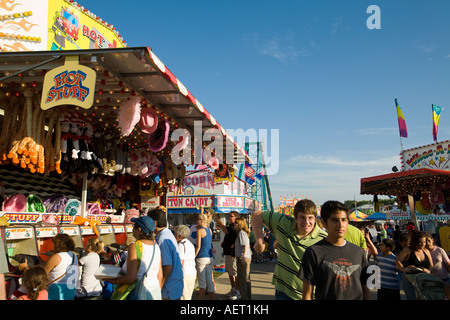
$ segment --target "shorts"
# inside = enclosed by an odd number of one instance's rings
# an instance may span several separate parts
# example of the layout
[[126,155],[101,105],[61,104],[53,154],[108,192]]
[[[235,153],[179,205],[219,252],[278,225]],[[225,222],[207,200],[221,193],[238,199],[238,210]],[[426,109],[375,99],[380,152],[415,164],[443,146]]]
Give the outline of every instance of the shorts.
[[197,275],[198,285],[200,289],[205,289],[209,292],[213,292],[215,291],[213,279],[213,258],[205,257],[201,258],[196,258],[196,263]]
[[231,277],[236,277],[237,275],[236,257],[229,255],[225,255],[225,270],[229,275]]

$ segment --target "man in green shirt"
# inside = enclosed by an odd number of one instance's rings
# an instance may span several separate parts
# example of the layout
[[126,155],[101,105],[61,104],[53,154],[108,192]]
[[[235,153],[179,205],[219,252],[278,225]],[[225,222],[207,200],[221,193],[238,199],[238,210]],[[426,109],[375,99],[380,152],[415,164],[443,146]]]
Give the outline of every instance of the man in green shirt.
[[306,248],[325,238],[328,234],[317,225],[316,220],[318,211],[316,205],[311,200],[303,199],[296,203],[294,210],[294,217],[275,212],[265,211],[255,211],[252,215],[252,229],[255,235],[256,241],[254,248],[257,252],[263,252],[264,246],[263,232],[262,228],[264,223],[271,231],[277,240],[278,258],[274,271],[272,282],[275,286],[276,291],[275,296],[277,300],[302,300],[302,281],[297,277],[300,267],[302,258]]

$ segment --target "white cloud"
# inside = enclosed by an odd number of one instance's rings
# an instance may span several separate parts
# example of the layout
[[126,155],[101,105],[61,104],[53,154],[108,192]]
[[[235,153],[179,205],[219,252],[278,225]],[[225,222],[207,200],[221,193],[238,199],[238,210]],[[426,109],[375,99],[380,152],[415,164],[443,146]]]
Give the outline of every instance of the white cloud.
[[360,182],[361,178],[389,173],[393,165],[400,166],[400,161],[398,156],[377,158],[373,155],[363,155],[365,156],[357,155],[361,159],[357,159],[353,156],[346,157],[330,156],[308,155],[300,155],[287,159],[281,163],[279,173],[274,176],[269,176],[269,180],[274,202],[277,206],[281,195],[288,195],[293,194],[302,195],[306,195],[319,204],[331,199],[342,201],[352,200],[355,196],[357,200],[368,199],[372,199],[372,195],[360,195]]
[[285,62],[294,60],[299,56],[307,56],[311,53],[303,47],[301,48],[297,48],[296,43],[296,36],[293,32],[287,31],[282,35],[274,34],[269,37],[265,37],[256,32],[249,34],[244,35],[244,39],[252,44],[252,45],[258,52],[262,54],[276,59],[282,62]]
[[369,128],[359,129],[355,130],[355,134],[358,135],[391,135],[398,134],[398,129],[394,128],[382,128],[376,127],[374,128]]
[[335,19],[331,24],[332,30],[331,28],[331,33],[333,34],[337,33],[340,25],[341,25],[343,18],[342,16],[340,17],[335,18]]

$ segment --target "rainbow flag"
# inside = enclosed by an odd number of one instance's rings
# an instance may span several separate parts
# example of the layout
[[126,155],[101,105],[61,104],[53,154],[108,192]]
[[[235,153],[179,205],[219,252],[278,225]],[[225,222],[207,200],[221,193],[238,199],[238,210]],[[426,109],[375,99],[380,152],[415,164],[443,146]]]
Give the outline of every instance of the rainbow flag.
[[407,128],[404,116],[400,107],[397,102],[397,99],[395,99],[395,103],[397,111],[398,121],[400,137],[404,137],[406,138],[408,137]]
[[442,107],[434,105],[432,105],[432,110],[433,128],[433,136],[434,142],[437,142],[437,136],[439,123],[442,109]]

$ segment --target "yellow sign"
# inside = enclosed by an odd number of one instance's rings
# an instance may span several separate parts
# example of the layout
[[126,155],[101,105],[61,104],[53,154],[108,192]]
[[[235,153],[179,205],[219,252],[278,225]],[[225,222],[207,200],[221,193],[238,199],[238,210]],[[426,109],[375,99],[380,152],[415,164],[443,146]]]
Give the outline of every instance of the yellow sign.
[[78,56],[67,56],[64,65],[51,70],[47,72],[44,79],[42,99],[41,100],[41,108],[44,110],[61,105],[74,105],[79,106],[85,109],[89,109],[93,104],[95,90],[96,72],[91,68],[78,64]]
[[102,19],[90,13],[86,10],[82,10],[74,5],[62,0],[54,0],[48,2],[48,23],[47,50],[54,50],[94,49],[123,47],[121,40],[107,23]]
[[218,170],[217,168],[214,172],[214,182],[228,181],[233,182],[234,182],[234,169],[233,167],[226,164],[220,164]]
[[19,51],[71,50],[113,48],[126,46],[124,40],[115,28],[104,20],[76,2],[69,0],[0,0],[0,52]]

